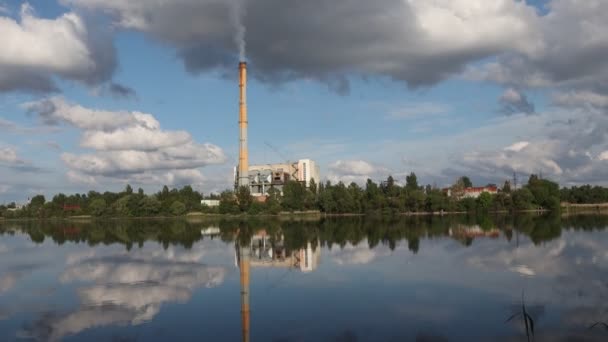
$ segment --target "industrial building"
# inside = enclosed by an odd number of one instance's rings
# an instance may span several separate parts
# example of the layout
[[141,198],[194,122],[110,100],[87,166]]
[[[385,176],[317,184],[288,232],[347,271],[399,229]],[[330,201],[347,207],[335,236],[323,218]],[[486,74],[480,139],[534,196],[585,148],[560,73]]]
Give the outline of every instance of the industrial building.
[[202,200],[201,201],[201,205],[203,205],[209,207],[218,207],[220,204],[220,200],[210,199],[204,199]]
[[[303,159],[296,162],[289,162],[277,164],[271,164],[251,165],[248,169],[248,180],[247,184],[253,196],[265,196],[269,194],[270,189],[274,189],[282,193],[284,184],[290,181],[297,181],[303,183],[307,188],[311,185],[311,180],[318,182],[320,178],[320,171],[315,161],[308,159]],[[238,168],[234,176],[236,186],[241,178],[238,174]]]
[[247,63],[243,61],[239,63],[239,164],[235,167],[234,176],[235,189],[242,186],[247,186],[253,196],[260,197],[267,196],[270,189],[274,189],[278,191],[282,194],[284,184],[290,181],[297,181],[302,183],[309,188],[311,180],[320,181],[320,173],[319,168],[313,160],[307,159],[302,159],[295,162],[288,162],[277,164],[249,165],[248,148],[248,124],[246,95],[247,87]]

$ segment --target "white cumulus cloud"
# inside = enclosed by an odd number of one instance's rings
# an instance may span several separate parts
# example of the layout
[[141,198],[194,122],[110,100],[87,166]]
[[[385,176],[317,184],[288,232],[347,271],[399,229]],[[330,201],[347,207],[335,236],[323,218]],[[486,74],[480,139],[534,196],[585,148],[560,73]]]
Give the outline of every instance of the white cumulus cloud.
[[114,47],[111,41],[99,35],[100,29],[94,30],[89,29],[82,17],[72,11],[54,19],[48,19],[36,17],[33,8],[26,3],[21,6],[19,21],[9,17],[0,17],[0,43],[1,47],[0,52],[0,91],[22,90],[33,91],[51,91],[57,89],[52,79],[56,76],[89,84],[102,83],[110,78],[116,66]]
[[86,108],[82,106],[70,103],[61,97],[53,97],[24,104],[25,108],[48,124],[66,124],[82,130],[81,146],[95,151],[88,153],[64,153],[60,156],[69,169],[67,176],[69,180],[76,183],[93,185],[98,183],[98,178],[109,178],[126,182],[157,183],[161,182],[172,185],[200,184],[204,179],[198,168],[214,164],[223,164],[226,159],[222,149],[210,143],[201,144],[194,141],[190,134],[185,131],[164,131],[155,116],[146,113],[126,111],[110,111]]
[[12,148],[8,147],[0,147],[0,162],[11,163],[15,163],[19,162],[19,159],[16,150]]
[[518,152],[522,151],[525,148],[530,145],[530,143],[526,141],[520,141],[522,142],[517,142],[509,146],[504,149],[505,151]]

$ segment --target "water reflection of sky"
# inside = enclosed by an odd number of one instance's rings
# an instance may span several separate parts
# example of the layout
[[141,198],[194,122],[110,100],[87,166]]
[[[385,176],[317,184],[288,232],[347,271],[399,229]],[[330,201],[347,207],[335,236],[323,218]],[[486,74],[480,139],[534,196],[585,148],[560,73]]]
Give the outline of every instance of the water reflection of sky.
[[[306,341],[418,340],[422,341],[475,340],[521,341],[526,334],[520,320],[504,323],[508,317],[520,310],[523,293],[528,311],[535,321],[536,341],[558,341],[572,339],[605,341],[608,333],[600,328],[589,330],[588,326],[597,321],[608,322],[608,232],[578,232],[564,230],[559,238],[536,245],[523,235],[509,241],[504,238],[477,238],[469,248],[450,236],[421,239],[417,253],[410,252],[407,241],[400,241],[394,249],[382,244],[370,249],[366,240],[342,246],[320,247],[320,262],[312,272],[302,272],[292,267],[251,267],[251,340]],[[32,243],[28,235],[17,232],[0,236],[0,340],[30,339],[45,340],[239,340],[241,331],[239,272],[236,266],[234,242],[205,239],[197,242],[189,249],[176,245],[163,246],[150,241],[129,251],[120,244],[90,246],[86,243],[64,243],[59,245],[49,239],[41,244]]]

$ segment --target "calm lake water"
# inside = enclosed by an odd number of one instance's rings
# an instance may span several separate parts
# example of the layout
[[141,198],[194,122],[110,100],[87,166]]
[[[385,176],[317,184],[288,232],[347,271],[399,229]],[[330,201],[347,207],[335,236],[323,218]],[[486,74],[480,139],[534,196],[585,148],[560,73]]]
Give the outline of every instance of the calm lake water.
[[[413,218],[393,220],[335,219],[318,222],[268,221],[197,222],[176,220],[156,221],[55,222],[0,222],[0,340],[87,341],[513,341],[548,341],[608,341],[608,330],[598,322],[608,322],[608,217],[580,216],[581,217],[527,217],[454,218]],[[523,319],[524,307],[529,329]]]

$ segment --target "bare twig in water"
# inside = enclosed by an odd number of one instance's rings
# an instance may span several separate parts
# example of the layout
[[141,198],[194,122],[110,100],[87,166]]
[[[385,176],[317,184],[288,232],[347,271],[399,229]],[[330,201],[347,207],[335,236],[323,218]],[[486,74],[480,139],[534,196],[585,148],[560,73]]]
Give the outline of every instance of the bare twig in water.
[[527,339],[528,342],[534,339],[534,321],[532,317],[531,317],[526,309],[524,297],[524,293],[522,290],[522,301],[521,312],[514,314],[507,319],[505,323],[509,322],[517,317],[522,317],[525,327]]
[[596,327],[597,326],[604,326],[605,329],[608,330],[608,324],[607,324],[603,322],[597,322],[593,324],[587,329],[592,329]]

